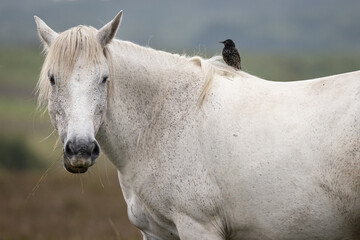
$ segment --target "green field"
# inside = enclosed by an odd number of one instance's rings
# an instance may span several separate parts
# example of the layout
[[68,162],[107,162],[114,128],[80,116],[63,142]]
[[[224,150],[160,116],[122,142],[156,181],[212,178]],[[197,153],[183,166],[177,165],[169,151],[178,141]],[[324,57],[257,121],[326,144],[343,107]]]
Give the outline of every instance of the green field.
[[[55,146],[57,136],[56,132],[46,139],[53,131],[46,113],[42,115],[40,111],[36,109],[36,100],[33,93],[43,60],[41,49],[14,48],[10,49],[0,49],[0,122],[1,126],[0,135],[0,171],[0,239],[141,239],[138,231],[127,221],[125,204],[122,198],[114,167],[108,160],[102,157],[91,171],[82,176],[71,175],[62,168],[61,159],[61,145]],[[355,54],[304,54],[242,53],[243,66],[244,70],[260,77],[272,80],[296,80],[313,78],[346,72],[360,69],[360,57]]]
[[286,81],[310,79],[343,73],[353,71],[360,70],[360,56],[357,54],[343,54],[332,54],[328,53],[316,54],[304,53],[298,54],[294,53],[288,54],[265,54],[267,53],[259,54],[248,54],[242,54],[244,70],[260,77],[270,80]]

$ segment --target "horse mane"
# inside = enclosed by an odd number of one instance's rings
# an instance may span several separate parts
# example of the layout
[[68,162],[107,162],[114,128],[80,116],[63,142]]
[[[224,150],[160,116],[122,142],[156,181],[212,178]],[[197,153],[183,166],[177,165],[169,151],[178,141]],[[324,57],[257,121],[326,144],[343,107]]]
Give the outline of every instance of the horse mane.
[[36,87],[36,91],[38,96],[38,107],[45,107],[48,101],[48,97],[50,90],[49,74],[53,74],[55,78],[69,79],[67,78],[71,73],[77,59],[81,57],[85,58],[87,62],[84,64],[97,64],[103,62],[105,56],[107,60],[111,57],[107,47],[103,49],[97,40],[96,35],[97,31],[95,28],[87,26],[79,25],[61,33],[59,35],[54,42],[49,48],[44,47],[44,51],[46,56],[40,74],[39,80]]
[[[149,62],[160,61],[159,64],[163,65],[166,64],[170,65],[174,64],[190,64],[201,68],[205,78],[205,83],[198,102],[198,106],[201,107],[211,87],[214,77],[221,76],[229,79],[233,79],[239,77],[246,77],[253,76],[242,71],[238,71],[221,61],[222,56],[215,56],[209,59],[205,59],[199,56],[189,57],[185,55],[174,54],[163,51],[153,49],[149,47],[143,47],[127,41],[114,40],[103,49],[96,38],[97,31],[94,27],[79,25],[61,33],[59,35],[54,42],[49,48],[44,48],[46,57],[42,67],[39,79],[36,88],[36,92],[38,96],[38,107],[46,107],[51,86],[49,80],[49,74],[54,74],[55,79],[58,78],[68,79],[69,73],[70,75],[77,59],[83,57],[87,60],[87,64],[98,64],[106,60],[110,70],[111,78],[115,75],[113,67],[113,61],[109,45],[116,46],[121,46],[121,50],[125,55],[128,50],[130,56],[131,51],[141,51],[142,56],[148,56]],[[167,61],[163,62],[164,56],[167,56]]]
[[[201,93],[198,100],[198,107],[201,108],[206,97],[210,91],[213,80],[216,76],[220,76],[227,79],[244,78],[252,78],[256,77],[252,75],[243,71],[236,70],[222,61],[222,56],[217,55],[212,57],[208,59],[198,56],[189,57],[185,55],[174,54],[160,50],[156,50],[150,47],[146,47],[138,45],[128,41],[116,40],[112,43],[117,45],[121,50],[123,54],[127,54],[128,56],[132,56],[134,51],[138,52],[142,56],[148,56],[149,60],[148,61],[152,63],[158,63],[155,61],[159,61],[158,64],[161,65],[167,64],[167,66],[176,65],[176,66],[181,65],[188,64],[195,65],[195,67],[200,67],[205,77],[205,83]],[[167,61],[163,61],[165,55]]]
[[211,88],[211,84],[216,76],[220,76],[229,79],[234,79],[238,77],[243,77],[241,78],[252,76],[245,72],[236,70],[232,67],[227,65],[221,60],[223,56],[214,56],[209,59],[204,59],[198,56],[196,56],[189,59],[192,63],[193,62],[201,68],[205,76],[205,83],[202,91],[199,97],[198,102],[198,106],[200,109],[202,105]]

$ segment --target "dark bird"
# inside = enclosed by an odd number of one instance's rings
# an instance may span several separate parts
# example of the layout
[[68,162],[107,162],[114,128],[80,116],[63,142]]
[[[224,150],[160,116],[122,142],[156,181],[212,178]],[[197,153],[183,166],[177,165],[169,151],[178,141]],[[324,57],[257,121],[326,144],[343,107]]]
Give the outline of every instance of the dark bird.
[[224,49],[223,47],[222,55],[224,60],[228,65],[233,67],[237,69],[241,69],[241,60],[240,55],[238,51],[235,46],[235,43],[230,39],[228,39],[222,42],[218,42],[224,44]]

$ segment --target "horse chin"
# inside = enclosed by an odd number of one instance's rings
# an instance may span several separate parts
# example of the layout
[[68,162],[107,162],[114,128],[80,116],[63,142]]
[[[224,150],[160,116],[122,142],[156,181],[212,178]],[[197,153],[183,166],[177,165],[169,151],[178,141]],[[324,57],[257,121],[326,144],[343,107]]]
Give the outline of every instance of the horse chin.
[[64,166],[67,171],[71,173],[77,174],[84,173],[88,170],[89,166],[73,166],[70,162],[68,158],[64,155]]

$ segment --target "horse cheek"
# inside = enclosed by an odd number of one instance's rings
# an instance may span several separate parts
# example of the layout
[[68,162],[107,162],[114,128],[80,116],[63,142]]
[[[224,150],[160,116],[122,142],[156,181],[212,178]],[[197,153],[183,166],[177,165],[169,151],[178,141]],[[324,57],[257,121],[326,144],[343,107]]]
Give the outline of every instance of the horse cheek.
[[51,102],[49,102],[48,106],[48,110],[51,122],[53,126],[56,130],[58,130],[57,123],[56,113],[56,109],[55,104],[54,104]]

